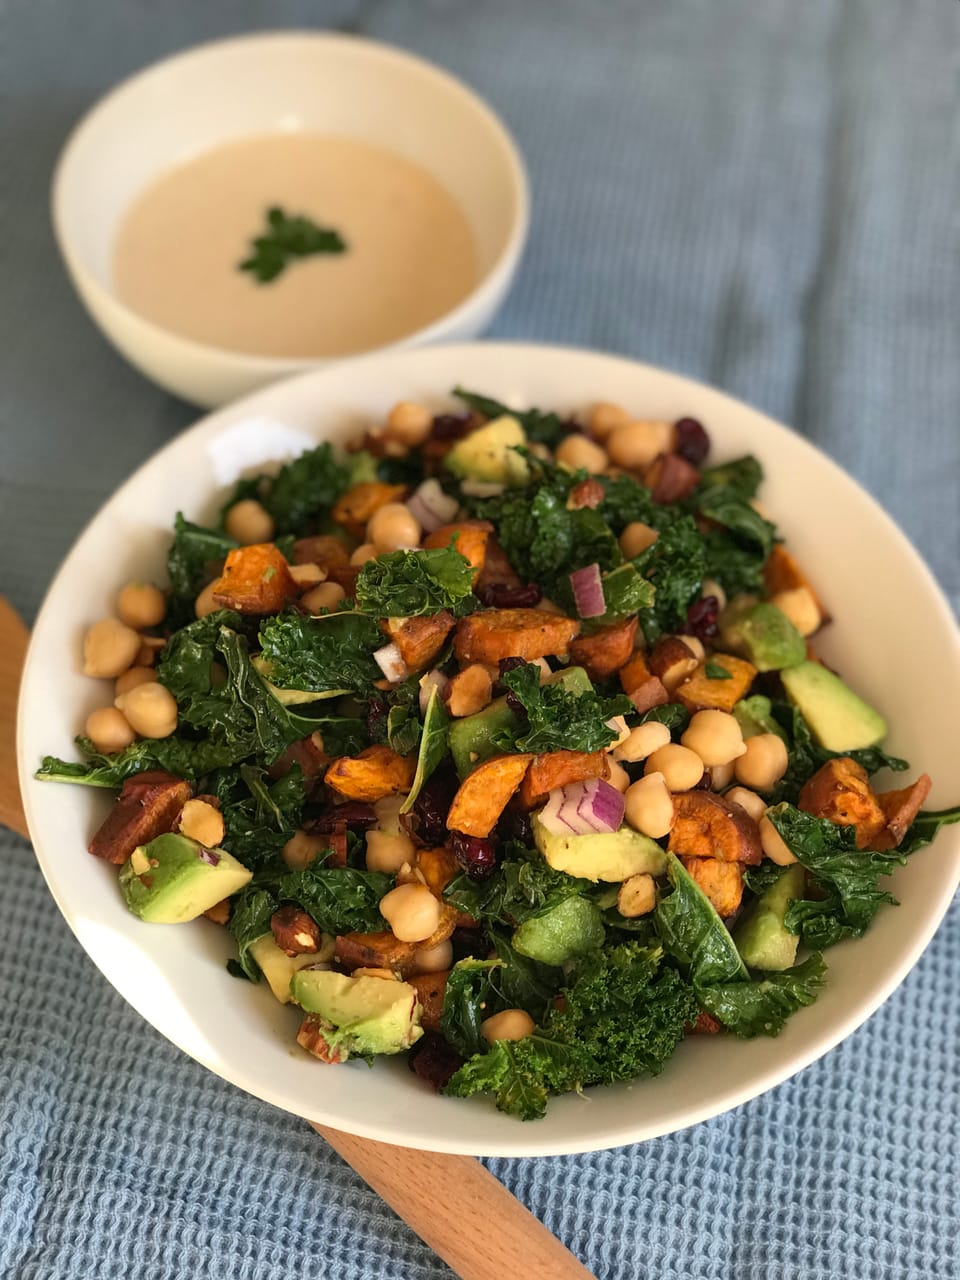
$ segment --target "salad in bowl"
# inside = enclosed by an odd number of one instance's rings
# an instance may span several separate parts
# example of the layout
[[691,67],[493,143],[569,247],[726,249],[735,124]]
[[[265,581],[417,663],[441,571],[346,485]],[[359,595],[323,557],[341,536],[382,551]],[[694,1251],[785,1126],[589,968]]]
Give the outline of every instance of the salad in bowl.
[[711,465],[709,423],[638,419],[642,406],[598,402],[576,418],[537,407],[517,412],[484,395],[458,388],[460,411],[437,414],[404,400],[339,453],[326,442],[268,474],[244,477],[224,498],[218,521],[204,526],[178,514],[162,582],[129,581],[83,639],[84,671],[105,690],[78,740],[82,760],[44,759],[37,778],[118,790],[118,798],[90,843],[90,854],[118,868],[119,894],[143,923],[227,929],[236,949],[228,967],[239,980],[263,983],[292,1011],[290,1037],[321,1064],[406,1054],[417,1078],[450,1097],[488,1095],[511,1117],[538,1119],[553,1095],[660,1074],[685,1036],[772,1037],[829,982],[826,952],[841,940],[860,938],[892,897],[882,880],[960,811],[926,812],[927,774],[896,787],[873,785],[876,772],[909,768],[884,750],[887,722],[857,691],[856,671],[833,671],[816,649],[838,603],[820,596],[814,567],[799,564],[760,498],[762,468],[752,455]]

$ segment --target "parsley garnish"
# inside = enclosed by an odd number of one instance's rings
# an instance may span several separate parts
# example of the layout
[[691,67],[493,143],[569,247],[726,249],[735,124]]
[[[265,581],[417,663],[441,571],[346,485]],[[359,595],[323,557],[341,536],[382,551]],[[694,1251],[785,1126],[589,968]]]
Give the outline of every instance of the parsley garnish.
[[267,232],[253,239],[253,253],[238,265],[238,269],[251,272],[260,284],[271,282],[284,271],[292,259],[305,257],[321,253],[339,254],[347,249],[346,243],[337,231],[319,226],[306,216],[300,215],[289,216],[277,205],[267,211]]
[[707,678],[712,679],[722,680],[731,678],[731,673],[719,664],[711,662],[707,662],[704,669]]

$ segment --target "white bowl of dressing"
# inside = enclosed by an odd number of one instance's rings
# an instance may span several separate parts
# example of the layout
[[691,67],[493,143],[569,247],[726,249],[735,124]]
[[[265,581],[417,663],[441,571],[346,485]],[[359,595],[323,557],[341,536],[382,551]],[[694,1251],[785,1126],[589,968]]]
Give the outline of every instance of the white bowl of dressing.
[[[367,40],[339,34],[296,32],[244,36],[202,46],[149,67],[108,94],[78,124],[63,150],[53,180],[52,213],[56,237],[75,288],[101,331],[134,366],[165,389],[203,406],[218,405],[282,377],[352,355],[475,336],[488,324],[512,282],[526,236],[529,198],[522,159],[502,123],[478,97],[451,76],[414,56]],[[254,238],[272,234],[266,216],[271,206],[338,234],[342,250],[282,256],[281,273],[268,282],[240,264],[255,256]]]

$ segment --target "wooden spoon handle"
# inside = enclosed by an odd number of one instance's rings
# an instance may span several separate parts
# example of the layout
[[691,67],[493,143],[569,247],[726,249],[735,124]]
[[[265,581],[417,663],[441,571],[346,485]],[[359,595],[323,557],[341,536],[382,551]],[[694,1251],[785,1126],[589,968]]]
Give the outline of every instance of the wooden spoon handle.
[[500,1182],[473,1158],[408,1149],[361,1138],[318,1125],[311,1125],[463,1280],[509,1280],[521,1276],[526,1280],[594,1280],[592,1275]]

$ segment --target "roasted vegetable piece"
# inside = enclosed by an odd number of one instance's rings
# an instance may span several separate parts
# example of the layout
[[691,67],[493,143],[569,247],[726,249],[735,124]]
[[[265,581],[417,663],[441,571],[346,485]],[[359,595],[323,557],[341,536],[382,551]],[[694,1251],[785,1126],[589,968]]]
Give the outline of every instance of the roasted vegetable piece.
[[454,624],[454,617],[449,611],[445,610],[431,616],[403,618],[386,618],[381,624],[391,641],[396,644],[405,663],[410,670],[420,670],[430,664],[440,653]]
[[158,836],[175,830],[180,812],[194,791],[189,783],[163,771],[148,771],[127,779],[112,809],[88,846],[90,854],[116,865],[124,863],[138,846],[145,845]]
[[336,535],[318,535],[298,539],[293,546],[293,562],[298,565],[315,563],[322,568],[329,570],[332,566],[348,566],[350,553],[346,544],[342,538]]
[[522,580],[511,565],[505,552],[494,534],[490,533],[486,542],[484,563],[475,585],[476,592],[482,592],[486,587],[501,586],[515,588],[522,585]]
[[383,968],[390,969],[405,977],[412,967],[417,946],[422,945],[399,941],[389,930],[371,933],[350,933],[336,937],[335,959],[347,972],[359,968]]
[[622,668],[632,656],[638,623],[636,616],[603,628],[592,635],[574,640],[570,647],[571,661],[585,668],[593,681],[604,680]]
[[242,614],[263,615],[280,612],[287,601],[298,594],[298,589],[290,574],[287,562],[281,552],[270,542],[242,547],[228,552],[222,576],[213,584],[212,592],[214,601],[223,608],[233,609]]
[[[746,695],[757,674],[755,667],[745,660],[723,653],[714,653],[675,689],[676,698],[692,712],[703,709],[714,709],[730,711],[739,700]],[[708,667],[719,666],[728,673],[728,679],[711,677],[707,672]]]
[[910,787],[877,794],[876,799],[884,815],[886,826],[873,843],[872,848],[879,850],[894,848],[900,844],[922,805],[925,801],[932,785],[930,777],[924,774]]
[[487,543],[494,527],[489,521],[477,520],[469,520],[461,522],[444,525],[427,535],[423,544],[425,549],[438,549],[452,546],[469,561],[474,568],[475,583],[485,564]]
[[[451,880],[461,872],[462,868],[451,851],[444,847],[417,849],[414,861],[414,868],[422,877],[435,896],[442,900],[444,890]],[[476,921],[465,912],[455,911],[454,928],[470,928],[476,926]],[[442,917],[441,924],[445,923]]]
[[738,805],[705,791],[690,791],[674,796],[675,821],[670,833],[668,849],[683,859],[713,858],[721,861],[757,865],[763,857],[757,823]]
[[379,482],[362,482],[351,487],[334,504],[331,514],[334,521],[343,527],[360,542],[364,541],[368,521],[383,506],[389,503],[401,501],[407,491],[405,485],[395,485]]
[[705,1010],[701,1010],[695,1022],[686,1026],[687,1033],[693,1035],[715,1035],[723,1031],[723,1025]]
[[523,808],[532,809],[544,803],[552,790],[569,784],[594,778],[608,779],[611,773],[608,752],[601,750],[591,753],[563,750],[536,755],[531,762],[521,785],[519,799]]
[[695,857],[682,859],[685,869],[713,905],[719,915],[724,918],[731,916],[740,908],[744,886],[742,864],[711,857]]
[[474,614],[460,620],[457,625],[455,641],[455,654],[462,664],[474,662],[497,664],[502,658],[518,657],[530,662],[549,655],[566,654],[579,631],[579,623],[573,619],[534,609],[501,609]]
[[763,574],[766,593],[771,597],[782,592],[802,587],[810,591],[818,607],[823,622],[830,622],[830,616],[817,593],[799,566],[794,556],[781,544],[775,544],[764,565]]
[[804,785],[799,793],[798,806],[801,810],[839,825],[855,826],[857,847],[861,849],[877,848],[877,840],[886,825],[885,814],[871,788],[867,774],[863,767],[850,757],[840,757],[827,761]]
[[318,731],[293,743],[267,768],[268,775],[273,779],[278,779],[287,775],[295,765],[299,766],[306,781],[311,781],[324,772],[330,762],[330,758],[323,749],[322,738]]
[[511,797],[516,792],[533,757],[528,753],[495,756],[481,763],[461,785],[454,798],[447,816],[447,828],[472,836],[485,837],[489,835]]
[[341,757],[333,762],[325,774],[325,783],[340,795],[353,800],[374,801],[396,793],[409,791],[417,765],[415,755],[402,757],[385,745],[374,745],[365,749],[354,757]]
[[227,898],[220,901],[203,913],[204,917],[219,925],[226,925],[230,919],[231,909],[231,899]]
[[439,1031],[449,970],[445,971],[425,973],[411,976],[406,980],[416,989],[418,1001],[422,1007],[421,1024],[428,1031]]

